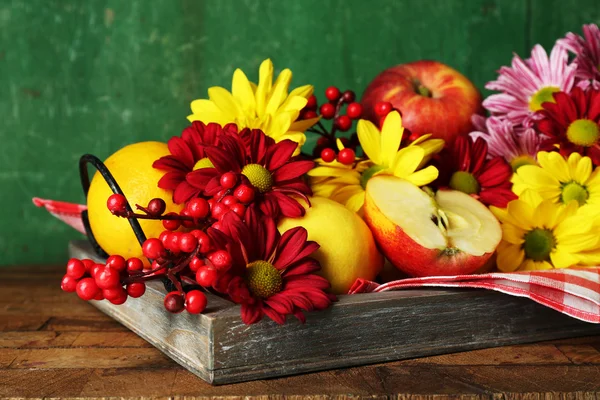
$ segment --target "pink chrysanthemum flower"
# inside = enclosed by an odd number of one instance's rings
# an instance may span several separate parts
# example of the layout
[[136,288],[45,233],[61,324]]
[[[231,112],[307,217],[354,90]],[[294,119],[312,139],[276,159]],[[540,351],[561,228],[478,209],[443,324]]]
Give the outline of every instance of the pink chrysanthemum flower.
[[511,166],[513,171],[523,165],[531,164],[536,165],[536,155],[539,150],[541,143],[548,137],[539,134],[532,128],[525,128],[521,126],[514,126],[511,122],[506,119],[495,117],[486,118],[475,114],[472,118],[472,122],[476,130],[469,135],[474,139],[481,138],[487,142],[488,146],[488,158],[503,157]]
[[542,103],[554,101],[552,94],[560,91],[569,92],[574,84],[576,65],[568,63],[568,52],[563,46],[555,45],[549,57],[541,45],[536,45],[532,50],[530,59],[524,60],[515,54],[512,61],[511,67],[503,66],[499,71],[499,78],[486,84],[485,88],[502,92],[488,97],[482,104],[494,115],[506,118],[515,125],[530,126],[535,112],[542,109]]
[[565,48],[576,55],[574,61],[577,65],[576,78],[583,80],[577,85],[584,88],[590,85],[590,80],[593,80],[592,84],[596,89],[600,88],[600,29],[596,24],[583,25],[583,37],[579,35],[569,32],[563,39],[559,39],[557,43],[565,47]]

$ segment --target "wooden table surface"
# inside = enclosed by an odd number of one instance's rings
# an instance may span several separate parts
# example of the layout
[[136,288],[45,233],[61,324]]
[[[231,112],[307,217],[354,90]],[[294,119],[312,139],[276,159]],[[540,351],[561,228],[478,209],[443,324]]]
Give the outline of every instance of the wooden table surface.
[[37,266],[0,267],[0,397],[163,397],[176,396],[199,397],[219,397],[283,395],[287,397],[308,396],[312,398],[328,398],[365,397],[374,398],[443,395],[463,395],[473,398],[505,398],[499,394],[510,393],[509,397],[546,398],[550,395],[574,394],[575,398],[600,399],[600,336],[588,337],[482,350],[282,378],[216,387],[211,386],[188,372],[140,338],[74,295],[63,293],[58,286],[64,267]]

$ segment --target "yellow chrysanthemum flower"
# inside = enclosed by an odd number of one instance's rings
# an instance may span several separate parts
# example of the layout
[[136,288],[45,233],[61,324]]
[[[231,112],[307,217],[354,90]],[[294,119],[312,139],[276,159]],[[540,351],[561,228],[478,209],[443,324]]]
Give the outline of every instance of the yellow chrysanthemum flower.
[[444,141],[440,139],[429,139],[430,135],[424,135],[409,146],[398,150],[401,142],[404,130],[399,112],[393,111],[387,115],[381,133],[373,123],[367,120],[359,120],[357,128],[357,132],[361,147],[369,160],[359,162],[354,166],[348,166],[335,161],[331,163],[325,163],[322,159],[317,160],[318,166],[308,172],[314,194],[318,196],[327,197],[344,205],[352,211],[361,212],[364,202],[366,184],[371,177],[378,174],[389,174],[405,179],[419,186],[429,184],[438,177],[438,169],[432,166],[421,169],[433,155],[441,150],[444,145]]
[[198,99],[191,102],[192,115],[188,116],[189,121],[201,121],[205,123],[215,122],[224,125],[228,123],[236,123],[239,129],[247,128],[260,129],[266,134],[278,142],[285,139],[290,139],[299,144],[297,154],[306,140],[305,131],[317,122],[320,118],[315,118],[304,120],[297,120],[308,99],[313,93],[313,85],[304,85],[293,90],[288,95],[288,89],[292,79],[292,72],[288,69],[283,69],[273,84],[273,63],[268,59],[262,62],[259,69],[259,84],[251,83],[242,70],[236,69],[233,75],[231,92],[221,87],[212,87],[208,89],[209,99]]
[[531,165],[525,165],[519,168],[513,176],[513,192],[519,196],[529,191],[534,193],[544,200],[548,199],[557,204],[567,204],[573,200],[583,208],[585,212],[593,212],[600,209],[600,169],[593,170],[592,162],[588,156],[584,157],[577,153],[572,153],[567,160],[557,152],[541,152],[537,154],[539,166]]
[[511,201],[506,209],[490,208],[502,224],[503,239],[498,248],[497,265],[500,270],[506,272],[560,268],[565,268],[573,266],[588,266],[597,265],[600,261],[600,237],[598,233],[598,220],[582,213],[576,201],[572,201],[564,206],[551,200],[538,201],[539,197],[535,196],[525,196],[525,198]]

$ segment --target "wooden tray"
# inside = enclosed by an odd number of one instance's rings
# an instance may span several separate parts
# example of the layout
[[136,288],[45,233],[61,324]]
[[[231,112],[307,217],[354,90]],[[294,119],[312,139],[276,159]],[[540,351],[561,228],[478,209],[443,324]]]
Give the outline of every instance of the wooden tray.
[[[307,314],[307,322],[303,326],[293,317],[282,327],[267,319],[249,327],[241,322],[239,306],[216,296],[210,296],[207,311],[201,315],[169,314],[163,307],[164,289],[161,283],[151,282],[142,298],[128,300],[124,305],[116,306],[106,301],[91,301],[93,305],[133,331],[190,371],[211,384],[223,384],[323,370],[490,347],[588,335],[600,334],[600,326],[576,320],[526,299],[489,291],[465,289],[439,290],[406,290],[394,292],[342,296],[329,310]],[[87,242],[78,241],[68,244],[71,257],[98,259]]]

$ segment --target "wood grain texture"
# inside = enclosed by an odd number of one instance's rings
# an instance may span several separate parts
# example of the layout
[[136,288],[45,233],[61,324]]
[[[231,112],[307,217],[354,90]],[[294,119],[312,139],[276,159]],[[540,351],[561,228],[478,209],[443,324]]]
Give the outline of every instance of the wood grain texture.
[[[209,308],[202,315],[170,314],[163,309],[164,289],[161,284],[152,283],[142,298],[128,300],[124,305],[115,306],[106,301],[92,302],[96,307],[134,331],[177,362],[209,383],[221,384],[282,376],[315,371],[490,347],[593,334],[600,334],[600,326],[578,321],[528,300],[488,291],[466,290],[415,290],[343,296],[328,310],[308,314],[304,325],[291,318],[282,327],[269,320],[250,326],[243,325],[239,315],[240,307],[215,296],[209,296]],[[88,242],[71,242],[70,255],[79,258],[94,257]],[[572,353],[580,359],[593,359],[596,355],[591,347],[580,346]],[[554,349],[561,357],[570,358],[558,349]]]
[[83,197],[77,174],[77,158],[88,151],[103,159],[124,145],[143,140],[167,140],[185,127],[191,99],[205,97],[211,85],[230,86],[233,69],[240,67],[255,81],[260,61],[271,56],[277,71],[289,66],[294,73],[293,85],[312,83],[320,94],[331,84],[361,92],[378,72],[393,65],[420,59],[437,59],[450,65],[469,76],[479,88],[493,78],[501,65],[508,65],[513,51],[525,56],[535,42],[548,46],[567,31],[579,31],[583,23],[600,22],[600,10],[596,0],[559,1],[549,0],[379,0],[375,3],[358,0],[313,0],[291,1],[257,0],[155,0],[150,7],[145,0],[48,1],[40,0],[5,0],[0,3],[0,113],[3,122],[0,131],[0,184],[2,191],[3,222],[0,226],[0,265],[32,263],[63,263],[67,254],[63,245],[80,234],[31,205],[33,195],[82,203]]
[[[211,386],[178,365],[122,326],[119,330],[108,329],[104,323],[111,320],[90,305],[80,301],[84,307],[74,309],[67,322],[64,316],[54,317],[41,308],[31,310],[30,315],[11,315],[11,324],[0,324],[0,397],[5,398],[141,398],[238,400],[243,399],[309,399],[314,400],[345,399],[386,399],[434,400],[463,398],[492,400],[525,399],[574,399],[589,400],[600,399],[600,335],[532,344],[516,345],[328,371],[283,378],[220,386]],[[8,306],[20,302],[19,292],[31,302],[41,304],[40,300],[54,293],[54,303],[72,304],[74,295],[60,292],[59,285],[64,266],[52,267],[14,267],[0,270],[0,303]],[[0,314],[0,321],[4,323],[8,315]],[[440,337],[446,333],[445,327],[440,327]],[[34,282],[32,291],[29,281]],[[27,282],[21,280],[29,275]]]

